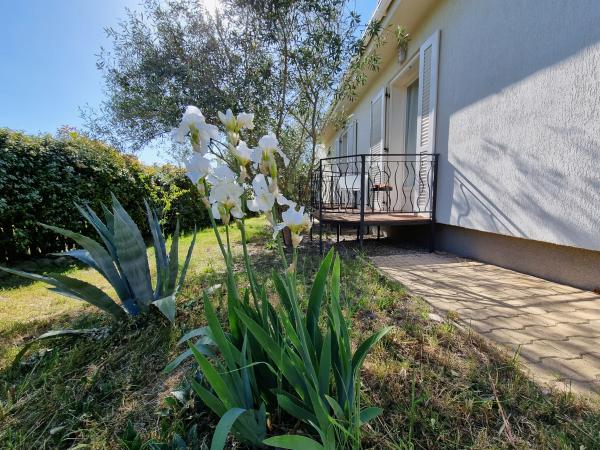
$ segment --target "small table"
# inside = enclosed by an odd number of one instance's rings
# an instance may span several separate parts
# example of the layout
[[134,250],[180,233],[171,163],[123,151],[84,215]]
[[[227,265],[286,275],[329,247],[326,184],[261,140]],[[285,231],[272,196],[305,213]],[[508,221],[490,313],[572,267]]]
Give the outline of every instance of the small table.
[[[386,206],[386,210],[389,211],[390,208],[391,198],[390,192],[394,189],[393,188],[392,186],[386,183],[374,183],[372,189],[374,193],[383,192],[385,193]],[[373,203],[373,210],[375,206]]]

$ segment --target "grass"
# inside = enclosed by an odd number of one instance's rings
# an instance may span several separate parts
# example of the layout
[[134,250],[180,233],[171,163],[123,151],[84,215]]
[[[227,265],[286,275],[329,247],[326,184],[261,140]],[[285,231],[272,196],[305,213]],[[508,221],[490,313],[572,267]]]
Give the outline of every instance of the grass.
[[[178,304],[177,326],[170,327],[157,316],[117,326],[110,335],[94,340],[66,340],[43,343],[33,348],[25,364],[13,369],[8,365],[23,341],[50,329],[109,325],[108,317],[92,308],[52,294],[40,283],[23,283],[12,278],[0,279],[0,447],[9,449],[50,448],[145,448],[150,440],[170,443],[172,449],[180,437],[193,449],[209,443],[216,421],[191,394],[185,379],[195,375],[191,361],[168,377],[160,372],[167,362],[181,351],[175,344],[183,332],[204,324],[200,299],[201,289],[222,281],[223,265],[212,233],[208,230],[200,232],[185,287]],[[364,448],[431,449],[498,448],[600,449],[600,410],[599,405],[567,393],[542,390],[525,377],[516,360],[477,338],[454,327],[451,321],[431,322],[427,303],[408,295],[402,286],[381,276],[362,254],[350,248],[339,247],[343,257],[343,298],[353,324],[352,333],[356,338],[387,324],[396,327],[367,359],[363,374],[364,402],[383,407],[386,412],[364,431]],[[268,235],[261,219],[251,219],[248,224],[253,259],[269,288],[268,274],[276,261],[275,252],[264,248]],[[298,266],[302,291],[313,278],[319,256],[307,248]],[[92,272],[73,266],[59,268],[73,276],[107,285]],[[182,240],[182,246],[189,245],[190,236]],[[233,242],[239,242],[239,233],[234,233]]]

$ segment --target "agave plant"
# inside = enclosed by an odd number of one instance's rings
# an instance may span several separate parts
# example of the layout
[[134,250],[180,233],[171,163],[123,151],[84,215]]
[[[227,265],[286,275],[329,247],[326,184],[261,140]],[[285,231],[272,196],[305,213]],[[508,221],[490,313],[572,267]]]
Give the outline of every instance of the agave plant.
[[97,307],[121,320],[129,316],[135,316],[148,311],[150,305],[154,305],[172,322],[175,318],[175,298],[184,281],[196,238],[195,233],[188,251],[186,259],[180,271],[178,257],[179,222],[177,224],[168,255],[165,241],[156,212],[145,201],[148,223],[152,236],[155,253],[157,277],[153,288],[145,242],[139,229],[113,194],[112,199],[112,211],[103,205],[104,223],[88,205],[76,205],[79,212],[98,233],[104,245],[90,238],[72,231],[49,225],[41,225],[75,241],[83,249],[76,249],[57,254],[62,256],[66,255],[77,259],[100,273],[113,287],[119,300],[120,304],[102,290],[89,283],[63,275],[45,276],[2,267],[0,269],[10,273],[38,281],[42,281],[52,286],[51,290],[63,295],[87,302]]

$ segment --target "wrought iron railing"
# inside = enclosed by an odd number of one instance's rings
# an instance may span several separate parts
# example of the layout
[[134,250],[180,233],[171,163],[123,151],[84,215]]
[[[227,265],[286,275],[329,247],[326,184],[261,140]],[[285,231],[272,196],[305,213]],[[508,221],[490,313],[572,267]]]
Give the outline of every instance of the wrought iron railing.
[[312,194],[313,211],[322,211],[332,213],[359,214],[378,214],[401,213],[433,214],[435,206],[435,190],[437,166],[437,154],[368,154],[326,158],[322,159],[313,179]]

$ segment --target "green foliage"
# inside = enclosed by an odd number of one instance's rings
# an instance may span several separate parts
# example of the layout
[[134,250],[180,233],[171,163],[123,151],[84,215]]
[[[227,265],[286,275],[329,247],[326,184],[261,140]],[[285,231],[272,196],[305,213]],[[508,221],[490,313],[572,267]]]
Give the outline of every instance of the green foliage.
[[[277,313],[285,330],[285,339],[274,340],[267,330],[240,311],[239,316],[248,331],[256,340],[270,359],[269,363],[276,367],[288,384],[288,388],[279,390],[277,397],[279,408],[316,429],[325,448],[360,448],[360,427],[367,421],[379,414],[382,410],[370,408],[361,411],[359,402],[360,370],[368,352],[391,328],[386,328],[374,334],[361,343],[353,355],[348,332],[350,326],[346,321],[339,302],[340,288],[340,264],[338,255],[332,265],[333,248],[324,259],[313,283],[306,313],[300,311],[295,277],[293,273],[283,278],[274,273],[274,280],[278,289],[280,303],[285,306]],[[322,304],[329,299],[327,311],[327,331],[325,335],[318,326]]]
[[183,170],[170,166],[155,168],[144,167],[134,157],[125,155],[106,145],[73,132],[54,138],[50,136],[34,137],[5,129],[0,129],[0,262],[11,261],[64,250],[72,245],[68,238],[56,235],[52,230],[42,227],[39,223],[51,223],[58,227],[95,238],[95,232],[77,212],[75,204],[86,204],[95,210],[100,210],[102,204],[110,204],[112,192],[117,196],[134,221],[141,225],[142,236],[147,239],[150,235],[145,220],[143,199],[150,198],[154,206],[165,212],[160,221],[167,234],[173,234],[178,217],[183,231],[189,231],[208,224],[208,220],[199,200],[198,192],[187,178]]
[[[600,448],[600,412],[596,398],[590,402],[573,393],[544,388],[531,381],[506,354],[471,334],[457,329],[433,347],[428,343],[442,325],[423,316],[423,301],[406,294],[402,287],[380,276],[375,268],[351,247],[336,246],[342,257],[341,295],[343,308],[364,298],[352,321],[351,340],[374,332],[383,324],[396,326],[369,355],[369,369],[363,369],[361,394],[363,405],[378,405],[386,411],[362,430],[362,447],[371,449],[416,448],[421,449],[512,448],[502,428],[504,421],[494,401],[489,374],[496,384],[498,396],[509,417],[519,448]],[[209,448],[217,421],[183,379],[184,369],[165,377],[159,371],[177,351],[175,344],[183,332],[206,324],[202,302],[195,301],[203,290],[220,280],[221,265],[215,262],[218,275],[203,270],[219,249],[209,229],[200,231],[183,292],[176,327],[168,327],[156,320],[142,327],[134,321],[121,324],[103,339],[74,338],[70,341],[43,341],[32,349],[24,365],[0,371],[0,449],[72,448],[141,448],[173,450]],[[0,309],[0,346],[9,360],[27,337],[60,328],[90,328],[107,326],[107,316],[86,307],[74,314],[53,315],[57,299],[45,300],[38,284],[15,287],[12,278],[0,280],[4,309]],[[299,255],[299,294],[307,299],[320,259],[313,251]],[[274,253],[256,245],[253,262],[261,284],[271,285],[267,275],[273,267],[282,268]],[[271,415],[270,420],[277,434],[303,433],[312,430],[287,419],[287,415]],[[382,310],[378,306],[382,298],[395,297],[395,304]],[[226,311],[219,305],[220,295],[214,294],[213,303],[220,317]],[[264,224],[252,218],[245,226],[260,231]],[[266,232],[252,238],[251,243],[262,243],[272,235]],[[69,275],[86,278],[90,271],[74,268]],[[243,265],[241,252],[234,254],[236,264]],[[237,247],[240,235],[236,232],[231,242]],[[50,264],[42,270],[57,270]],[[192,237],[186,236],[186,248]],[[195,377],[191,369],[187,378]]]
[[[306,187],[317,158],[317,146],[326,111],[356,46],[360,17],[352,11],[353,3],[347,0],[305,0],[287,1],[223,0],[219,2],[219,18],[213,18],[197,0],[142,0],[137,11],[129,11],[118,26],[107,30],[112,45],[111,51],[100,51],[98,65],[104,76],[107,97],[97,109],[84,109],[87,130],[120,149],[140,149],[153,140],[165,142],[185,107],[190,104],[199,107],[209,122],[216,122],[218,112],[231,108],[234,112],[249,111],[255,113],[254,128],[245,139],[251,147],[267,131],[273,131],[291,162],[282,172],[284,180],[281,186],[284,194],[295,200],[307,202],[309,193]],[[186,151],[174,144],[170,152],[180,155]]]
[[153,290],[152,279],[145,243],[138,227],[114,195],[112,201],[112,211],[102,205],[105,218],[104,223],[89,206],[76,206],[80,213],[101,238],[103,245],[87,237],[69,230],[47,225],[41,225],[73,240],[83,248],[60,253],[77,259],[98,272],[108,281],[115,291],[121,303],[119,306],[112,298],[92,284],[62,275],[51,277],[0,267],[0,270],[50,284],[57,293],[84,301],[98,307],[118,319],[148,311],[150,305],[154,304],[172,323],[175,318],[175,297],[183,284],[195,242],[195,235],[190,245],[184,265],[179,271],[178,251],[179,225],[175,229],[169,254],[167,254],[165,240],[156,213],[146,204],[147,223],[152,235],[156,262],[156,282]]
[[150,179],[151,197],[152,203],[161,214],[161,224],[166,234],[172,236],[178,221],[182,231],[191,231],[198,227],[209,226],[208,216],[202,202],[198,189],[194,187],[184,170],[169,164],[158,167],[150,167],[146,169]]
[[35,255],[64,250],[68,240],[59,238],[50,230],[43,228],[39,223],[49,223],[81,233],[87,234],[85,222],[76,211],[75,203],[88,203],[93,209],[100,209],[102,202],[109,203],[111,192],[118,196],[137,222],[141,222],[145,211],[140,207],[143,199],[150,194],[146,175],[142,167],[134,158],[123,156],[113,149],[101,143],[73,133],[67,137],[58,139],[49,136],[33,137],[5,129],[0,129],[0,260],[21,258],[29,254]]
[[[221,418],[213,439],[213,448],[222,448],[229,430],[242,441],[258,447],[262,444],[294,449],[307,448],[360,448],[360,426],[382,413],[380,408],[360,409],[360,370],[368,352],[391,328],[385,328],[363,341],[353,354],[349,334],[349,326],[340,305],[340,261],[331,250],[323,260],[311,288],[306,311],[301,309],[295,270],[287,270],[283,276],[273,270],[272,278],[279,300],[277,309],[270,303],[265,288],[258,283],[247,252],[244,225],[241,220],[242,243],[249,289],[241,295],[234,277],[233,260],[229,246],[221,248],[227,267],[227,286],[229,334],[222,328],[208,295],[203,296],[208,327],[192,331],[184,336],[211,390],[196,382],[192,383],[195,391],[205,404]],[[312,439],[293,436],[282,436],[265,441],[265,415],[267,411],[272,414],[281,411],[313,427],[321,441],[321,445]],[[187,355],[183,354],[168,366],[167,371],[173,370]],[[326,331],[321,329],[322,316],[326,318]],[[214,358],[212,346],[217,348],[220,358]],[[202,337],[195,345],[188,341],[195,337]]]
[[400,25],[399,24],[395,30],[395,35],[397,44],[399,49],[401,49],[405,52],[407,51],[409,42],[410,42],[410,36],[407,30],[404,26]]

